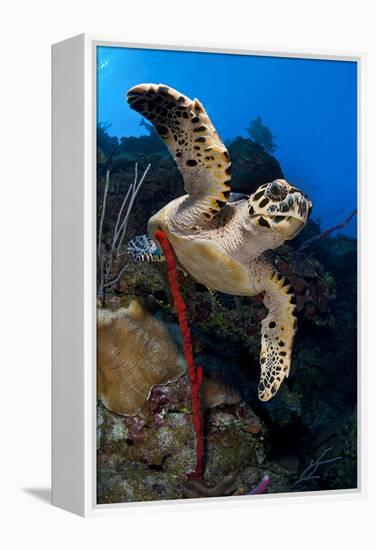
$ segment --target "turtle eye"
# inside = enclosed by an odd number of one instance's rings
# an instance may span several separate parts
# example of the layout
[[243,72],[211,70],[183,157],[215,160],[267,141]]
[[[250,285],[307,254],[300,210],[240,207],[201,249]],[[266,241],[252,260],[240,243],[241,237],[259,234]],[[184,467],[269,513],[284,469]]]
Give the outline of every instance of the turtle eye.
[[266,191],[266,194],[271,200],[280,201],[284,200],[287,195],[287,191],[283,185],[275,181],[274,180],[268,187]]

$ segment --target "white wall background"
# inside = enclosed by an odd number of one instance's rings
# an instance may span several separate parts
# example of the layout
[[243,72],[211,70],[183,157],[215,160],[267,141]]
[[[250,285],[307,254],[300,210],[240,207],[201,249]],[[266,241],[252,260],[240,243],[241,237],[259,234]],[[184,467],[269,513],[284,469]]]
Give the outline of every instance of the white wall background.
[[0,26],[1,159],[0,230],[1,239],[0,300],[1,307],[0,420],[0,544],[4,549],[33,548],[86,548],[93,549],[117,547],[132,549],[253,548],[326,549],[375,548],[376,488],[375,408],[376,366],[372,352],[375,326],[371,313],[364,328],[369,334],[367,385],[368,389],[368,499],[356,502],[345,501],[294,505],[290,504],[196,512],[136,511],[133,515],[84,520],[52,507],[47,502],[50,475],[50,49],[50,44],[81,32],[86,32],[137,41],[212,41],[256,46],[354,50],[368,52],[367,89],[368,210],[369,214],[367,262],[369,283],[368,310],[374,313],[374,257],[371,252],[376,237],[374,212],[376,176],[373,158],[375,154],[376,53],[374,1],[320,0],[311,1],[293,0],[233,0],[229,2],[192,0],[188,2],[167,0],[136,1],[96,0],[9,1],[2,4]]

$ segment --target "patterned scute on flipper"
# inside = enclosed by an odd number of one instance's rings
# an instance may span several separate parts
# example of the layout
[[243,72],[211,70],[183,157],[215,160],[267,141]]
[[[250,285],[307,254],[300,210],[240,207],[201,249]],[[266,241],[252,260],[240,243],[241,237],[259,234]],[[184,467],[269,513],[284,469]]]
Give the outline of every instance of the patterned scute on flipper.
[[201,103],[196,99],[192,100],[174,89],[162,84],[141,84],[132,88],[128,92],[128,102],[131,108],[138,112],[153,124],[162,140],[166,143],[183,177],[185,190],[189,195],[202,200],[203,215],[206,220],[211,220],[223,207],[229,199],[231,187],[231,163],[227,149],[219,137],[209,117]]

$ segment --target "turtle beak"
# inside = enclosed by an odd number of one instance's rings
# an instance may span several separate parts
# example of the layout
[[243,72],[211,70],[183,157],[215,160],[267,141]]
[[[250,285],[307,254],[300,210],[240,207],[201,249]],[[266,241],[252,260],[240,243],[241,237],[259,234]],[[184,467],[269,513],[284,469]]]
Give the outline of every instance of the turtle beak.
[[288,240],[294,238],[304,227],[307,221],[312,208],[312,203],[305,194],[291,186],[286,197],[278,206],[277,210],[279,211],[277,215],[271,218],[271,222],[275,230],[284,236]]

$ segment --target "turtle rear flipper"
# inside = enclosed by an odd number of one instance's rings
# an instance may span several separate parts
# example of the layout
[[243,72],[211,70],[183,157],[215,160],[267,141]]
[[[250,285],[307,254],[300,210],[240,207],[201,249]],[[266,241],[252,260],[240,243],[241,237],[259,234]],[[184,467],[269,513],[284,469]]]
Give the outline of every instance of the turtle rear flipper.
[[137,262],[161,262],[165,261],[164,255],[160,249],[150,237],[149,235],[145,234],[143,235],[138,235],[132,238],[129,242],[127,246],[127,250],[128,256],[132,261]]
[[231,295],[214,290],[215,289],[208,288],[208,290],[214,303],[221,307],[224,310],[228,311],[232,311],[236,309],[236,305],[235,296]]
[[293,342],[296,329],[296,311],[295,298],[292,287],[280,273],[274,271],[267,282],[264,301],[269,311],[268,316],[262,321],[261,335],[262,333],[260,358],[261,372],[258,392],[260,401],[269,401],[278,390],[285,377],[289,375]]

